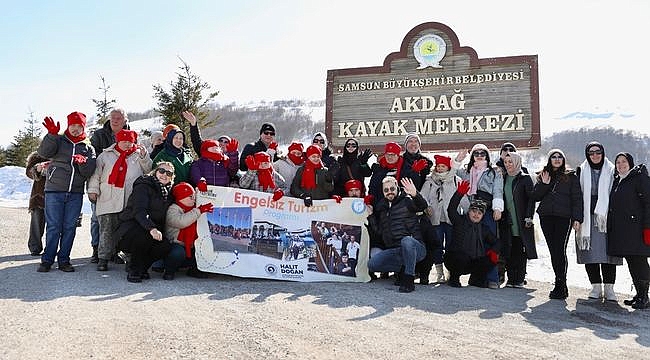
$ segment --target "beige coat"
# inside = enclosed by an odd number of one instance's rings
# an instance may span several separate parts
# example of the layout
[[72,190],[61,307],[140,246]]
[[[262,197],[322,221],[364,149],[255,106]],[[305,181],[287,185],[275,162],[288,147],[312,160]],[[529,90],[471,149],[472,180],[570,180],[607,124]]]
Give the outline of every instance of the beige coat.
[[114,165],[119,157],[119,153],[115,149],[116,144],[112,144],[101,153],[97,159],[95,173],[89,178],[87,192],[98,194],[96,205],[96,214],[101,215],[113,213],[118,213],[123,210],[132,191],[134,181],[139,177],[151,170],[152,162],[147,153],[142,159],[138,150],[127,157],[127,171],[124,188],[119,188],[107,182]]
[[197,221],[201,214],[199,209],[195,208],[190,211],[186,212],[177,204],[173,204],[167,209],[164,237],[171,241],[182,245],[183,243],[178,240],[178,237],[180,230],[189,226],[193,223]]

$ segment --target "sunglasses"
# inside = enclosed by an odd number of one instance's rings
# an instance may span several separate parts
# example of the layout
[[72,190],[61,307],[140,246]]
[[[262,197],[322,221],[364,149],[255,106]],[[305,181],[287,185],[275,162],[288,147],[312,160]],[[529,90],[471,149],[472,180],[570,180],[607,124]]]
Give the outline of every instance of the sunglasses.
[[358,146],[356,144],[352,143],[349,143],[344,146],[347,148],[357,148]]
[[321,139],[315,139],[314,138],[313,143],[317,143],[324,144],[325,142],[325,140]]
[[275,132],[271,131],[264,131],[263,133],[264,135],[275,136]]
[[471,155],[478,157],[486,157],[487,153],[488,152],[482,151],[476,151]]
[[596,151],[588,151],[588,155],[602,155],[602,151],[598,150],[594,150]]
[[383,188],[383,193],[394,192],[396,191],[396,187],[392,186],[391,187],[385,188]]
[[514,148],[510,147],[506,147],[501,150],[503,151],[512,152],[516,152],[516,150]]
[[163,168],[157,168],[157,173],[166,175],[166,176],[171,177],[175,174],[173,173],[175,172],[167,170]]
[[555,160],[562,160],[563,158],[563,156],[559,155],[554,155],[550,157],[550,159]]
[[219,139],[218,142],[221,143],[229,143],[229,140],[227,139]]

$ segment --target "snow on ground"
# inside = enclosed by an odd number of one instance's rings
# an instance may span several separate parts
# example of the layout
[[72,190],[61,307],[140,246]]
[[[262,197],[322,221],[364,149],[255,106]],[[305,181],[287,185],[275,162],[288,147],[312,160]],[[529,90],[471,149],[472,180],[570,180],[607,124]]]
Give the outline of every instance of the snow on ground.
[[[12,166],[0,167],[0,207],[27,207],[30,194],[32,181],[25,174],[25,168]],[[554,282],[554,277],[548,249],[536,216],[535,220],[537,244],[539,259],[529,261],[527,268],[527,278],[535,280],[549,282]],[[576,260],[574,240],[572,234],[567,249],[568,265],[568,285],[586,288],[590,287],[584,266],[576,264]],[[615,289],[617,293],[632,293],[632,282],[626,265],[618,267]],[[89,215],[91,213],[90,204],[85,195],[82,213]]]

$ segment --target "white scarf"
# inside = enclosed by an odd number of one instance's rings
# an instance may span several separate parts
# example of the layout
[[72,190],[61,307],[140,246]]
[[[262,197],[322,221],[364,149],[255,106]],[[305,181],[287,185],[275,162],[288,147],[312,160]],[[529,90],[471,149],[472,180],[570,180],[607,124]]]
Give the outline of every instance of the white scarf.
[[[591,246],[590,232],[591,226],[591,216],[590,212],[591,206],[591,167],[586,159],[581,165],[580,182],[583,193],[583,220],[580,231],[576,236],[576,245],[579,250],[590,250]],[[594,219],[599,232],[606,233],[609,196],[609,192],[613,181],[614,165],[605,157],[598,183],[598,198],[594,212]]]

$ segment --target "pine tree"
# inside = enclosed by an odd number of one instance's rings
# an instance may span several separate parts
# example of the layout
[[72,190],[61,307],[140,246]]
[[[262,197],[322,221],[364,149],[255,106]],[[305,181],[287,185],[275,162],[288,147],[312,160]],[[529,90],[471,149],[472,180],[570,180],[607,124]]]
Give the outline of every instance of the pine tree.
[[2,167],[6,165],[6,150],[4,147],[0,146],[0,167]]
[[41,140],[40,139],[41,131],[39,122],[35,118],[34,113],[30,111],[29,116],[24,122],[26,123],[26,127],[19,130],[18,134],[14,136],[13,141],[7,149],[6,152],[6,165],[20,166],[24,167],[26,163],[26,160],[30,153],[37,150]]
[[98,88],[103,92],[103,99],[91,99],[95,104],[96,108],[97,124],[101,126],[108,120],[109,114],[114,107],[113,105],[117,102],[115,99],[108,100],[108,93],[110,86],[106,85],[105,79],[101,74],[100,76],[102,86]]
[[176,124],[188,135],[189,126],[187,122],[180,114],[184,111],[190,111],[194,113],[197,118],[197,124],[202,128],[213,126],[216,119],[208,119],[209,112],[206,108],[207,103],[213,99],[218,95],[218,91],[205,93],[212,87],[207,83],[202,81],[199,76],[191,72],[190,67],[180,56],[179,58],[183,65],[179,67],[180,71],[176,73],[177,77],[175,81],[170,82],[171,90],[167,91],[159,84],[153,86],[154,96],[157,102],[157,106],[154,110],[162,116],[165,124]]

